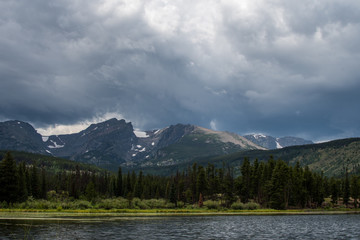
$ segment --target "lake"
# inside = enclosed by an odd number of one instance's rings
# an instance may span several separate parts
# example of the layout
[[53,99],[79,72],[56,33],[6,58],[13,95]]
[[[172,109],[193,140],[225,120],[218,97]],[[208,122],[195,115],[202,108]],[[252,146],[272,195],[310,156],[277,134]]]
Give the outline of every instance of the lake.
[[201,216],[179,217],[142,217],[103,219],[61,220],[0,220],[0,239],[101,239],[105,240],[112,239],[218,239],[360,239],[360,215],[279,215],[275,216]]

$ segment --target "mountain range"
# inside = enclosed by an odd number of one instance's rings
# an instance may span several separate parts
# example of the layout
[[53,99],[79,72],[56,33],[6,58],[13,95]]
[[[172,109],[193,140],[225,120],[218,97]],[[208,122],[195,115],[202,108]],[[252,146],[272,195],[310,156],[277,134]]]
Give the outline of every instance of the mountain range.
[[243,137],[233,133],[216,131],[189,124],[180,124],[174,125],[161,129],[142,132],[134,129],[131,123],[124,120],[118,120],[114,118],[101,123],[93,124],[84,130],[77,133],[69,134],[46,136],[42,136],[28,123],[15,120],[0,123],[0,149],[7,150],[25,151],[27,152],[45,154],[91,164],[108,168],[118,167],[120,165],[129,166],[141,164],[142,165],[166,165],[173,164],[177,162],[187,162],[197,157],[201,157],[222,155],[244,150],[257,149],[264,149]]
[[172,174],[179,170],[184,169],[194,162],[205,165],[210,162],[220,167],[224,164],[238,169],[245,157],[249,157],[251,161],[255,160],[266,161],[271,155],[276,159],[281,159],[293,165],[298,161],[303,166],[309,166],[312,170],[320,171],[329,176],[335,176],[343,174],[346,168],[349,172],[360,172],[360,138],[343,139],[317,144],[303,139],[292,137],[277,138],[260,134],[247,135],[243,137],[234,133],[215,131],[194,125],[177,124],[162,129],[146,131],[139,131],[134,129],[131,123],[124,120],[111,119],[104,122],[93,124],[84,130],[77,133],[47,136],[42,136],[28,123],[14,120],[12,121],[0,122],[0,150],[19,151],[63,158],[83,163],[93,164],[111,170],[115,170],[121,165],[125,170],[139,170],[159,174]]

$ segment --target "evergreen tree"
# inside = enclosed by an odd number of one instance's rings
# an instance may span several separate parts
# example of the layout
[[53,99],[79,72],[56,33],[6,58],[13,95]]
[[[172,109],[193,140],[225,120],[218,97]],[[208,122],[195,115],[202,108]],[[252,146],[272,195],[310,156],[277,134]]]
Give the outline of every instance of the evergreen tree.
[[261,173],[260,170],[261,170],[260,167],[258,160],[259,159],[255,159],[252,170],[251,175],[251,189],[252,195],[251,197],[258,201],[258,194],[260,186]]
[[19,178],[18,183],[19,183],[18,190],[18,200],[21,202],[25,201],[27,199],[28,195],[28,193],[26,181],[26,167],[24,162],[21,162],[18,167],[18,174]]
[[314,191],[313,186],[314,185],[313,176],[311,172],[308,167],[309,166],[306,166],[304,172],[304,190],[305,195],[306,203],[308,206],[308,207],[312,207],[313,195]]
[[31,168],[31,193],[34,198],[40,198],[41,194],[40,195],[40,190],[39,177],[38,173],[37,168],[34,164]]
[[354,200],[354,208],[356,208],[358,207],[357,203],[360,193],[360,186],[359,181],[360,181],[359,177],[353,175],[351,178],[351,186],[350,193],[351,191],[351,196]]
[[97,195],[96,188],[95,190],[95,185],[93,181],[90,181],[87,185],[85,192],[85,195],[88,201],[94,201],[96,199]]
[[306,196],[306,191],[304,187],[304,178],[303,174],[304,174],[303,170],[300,166],[300,164],[301,163],[297,162],[292,172],[292,185],[293,183],[292,192],[292,198],[291,198],[293,205],[304,209],[306,202],[305,194]]
[[25,168],[25,179],[27,192],[27,196],[31,196],[32,195],[31,182],[31,177],[30,168]]
[[46,199],[47,189],[46,174],[44,167],[43,167],[41,171],[41,182],[40,197],[44,199]]
[[192,167],[191,176],[190,185],[191,183],[192,197],[192,201],[195,203],[196,202],[198,197],[197,192],[197,184],[196,186],[197,180],[197,165],[195,162]]
[[0,202],[5,201],[8,203],[16,202],[18,199],[19,186],[18,181],[18,175],[17,170],[16,163],[10,152],[7,152],[4,158],[0,163]]
[[176,207],[177,205],[177,203],[176,190],[174,182],[172,182],[171,185],[170,190],[170,194],[169,198],[170,202],[175,204]]
[[246,203],[247,201],[248,203],[251,193],[251,188],[252,182],[251,180],[252,170],[249,159],[247,158],[245,158],[241,167],[242,181],[240,194],[241,196],[242,202]]
[[141,198],[143,191],[144,186],[143,179],[143,175],[142,171],[140,171],[134,187],[134,197]]
[[117,187],[116,190],[116,194],[115,194],[117,197],[122,196],[123,190],[122,174],[122,170],[120,166],[118,169],[118,170],[116,186]]
[[125,186],[124,191],[124,196],[126,196],[130,193],[132,193],[131,182],[130,172],[128,172],[126,178],[126,180],[124,186]]
[[345,176],[343,192],[343,203],[347,206],[348,206],[350,194],[350,185],[349,181],[348,172],[346,168]]
[[228,207],[230,207],[233,202],[235,201],[234,190],[234,180],[232,174],[232,170],[229,168],[225,176],[224,181],[224,191],[225,205]]
[[200,194],[205,195],[207,190],[207,183],[205,173],[204,167],[200,166],[199,165],[198,170],[196,185],[197,189],[196,195],[199,196]]
[[333,204],[337,204],[339,193],[339,186],[337,181],[333,178],[331,178],[330,180],[331,196],[332,201],[331,199],[331,201]]
[[274,169],[274,171],[272,175],[271,183],[270,202],[270,207],[276,209],[286,209],[288,204],[288,194],[289,190],[288,186],[289,174],[289,169],[285,162],[278,160]]

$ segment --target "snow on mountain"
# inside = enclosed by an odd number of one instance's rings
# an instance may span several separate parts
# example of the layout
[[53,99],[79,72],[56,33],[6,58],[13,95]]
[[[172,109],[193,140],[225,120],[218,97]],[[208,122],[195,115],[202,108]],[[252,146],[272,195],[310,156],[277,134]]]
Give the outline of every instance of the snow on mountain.
[[245,135],[244,137],[249,140],[256,144],[268,149],[279,149],[285,147],[291,146],[298,145],[312,144],[314,142],[311,141],[296,137],[284,137],[276,138],[271,136],[267,136],[263,134],[251,134],[249,135]]
[[149,137],[147,133],[143,131],[138,130],[134,130],[134,134],[139,138],[145,138]]

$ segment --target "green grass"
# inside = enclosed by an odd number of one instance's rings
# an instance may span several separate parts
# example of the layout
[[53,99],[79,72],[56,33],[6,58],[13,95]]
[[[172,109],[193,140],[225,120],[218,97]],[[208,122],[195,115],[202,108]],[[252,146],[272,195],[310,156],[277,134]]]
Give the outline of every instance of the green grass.
[[219,215],[223,216],[230,215],[307,215],[344,214],[360,214],[360,209],[352,210],[354,209],[312,209],[290,210],[259,209],[253,210],[211,210],[203,208],[199,209],[122,209],[90,209],[64,210],[60,212],[52,209],[0,209],[0,219],[7,219],[56,220],[113,220],[118,218],[135,217],[159,217],[182,216],[214,216]]

